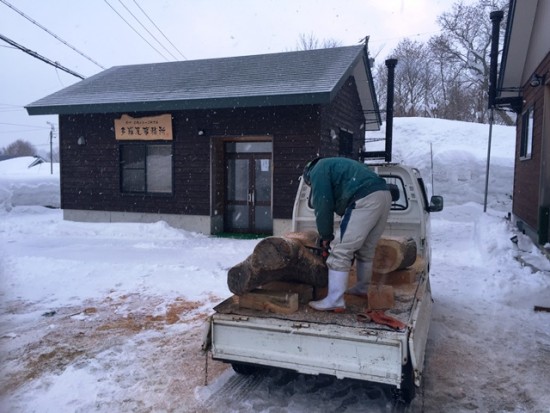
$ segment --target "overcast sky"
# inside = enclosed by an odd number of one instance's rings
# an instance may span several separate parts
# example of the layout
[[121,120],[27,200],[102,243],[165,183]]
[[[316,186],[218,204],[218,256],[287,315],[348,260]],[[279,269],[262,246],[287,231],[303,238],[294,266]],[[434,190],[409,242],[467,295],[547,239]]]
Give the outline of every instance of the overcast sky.
[[[453,0],[41,0],[0,0],[0,34],[37,53],[85,77],[91,76],[111,66],[179,60],[188,60],[280,52],[296,49],[300,34],[312,35],[319,40],[333,39],[345,46],[354,45],[366,36],[370,36],[369,49],[378,64],[384,61],[402,38],[424,41],[439,31],[436,19],[441,13],[452,10]],[[30,141],[39,150],[49,151],[50,122],[54,124],[57,132],[57,116],[28,116],[23,106],[81,80],[20,51],[0,39],[0,149],[18,139]],[[132,14],[164,45],[160,46],[134,18]],[[37,26],[8,6],[13,6],[43,28]],[[151,22],[148,17],[158,26],[177,50],[166,39]],[[140,35],[135,32],[113,9],[117,11]],[[51,31],[70,47],[46,32]]]

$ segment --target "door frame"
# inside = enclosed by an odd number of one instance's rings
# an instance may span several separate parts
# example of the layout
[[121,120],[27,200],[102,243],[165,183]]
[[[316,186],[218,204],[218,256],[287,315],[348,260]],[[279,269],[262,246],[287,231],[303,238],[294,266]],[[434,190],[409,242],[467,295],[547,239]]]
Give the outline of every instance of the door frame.
[[[211,211],[211,234],[217,234],[224,233],[226,226],[225,220],[226,210],[225,202],[226,196],[226,178],[225,167],[227,156],[225,149],[226,143],[235,142],[271,142],[273,146],[273,139],[270,135],[248,135],[246,136],[221,136],[211,138],[211,161],[210,165],[211,169],[210,173],[211,179],[211,195],[210,199]],[[271,216],[273,221],[273,205],[274,151],[273,147],[272,148],[270,160],[271,164],[271,197],[270,202]],[[248,233],[253,234],[253,232],[247,231],[233,231],[230,233]],[[272,235],[264,231],[260,234]]]

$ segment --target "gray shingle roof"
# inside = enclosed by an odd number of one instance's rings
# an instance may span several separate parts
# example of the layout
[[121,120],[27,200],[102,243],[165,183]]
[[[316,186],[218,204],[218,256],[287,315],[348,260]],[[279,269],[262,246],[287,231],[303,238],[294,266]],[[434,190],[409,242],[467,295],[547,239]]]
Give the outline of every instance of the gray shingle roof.
[[355,46],[248,56],[113,67],[32,103],[25,107],[30,115],[47,114],[98,113],[236,107],[264,106],[329,103],[349,75],[355,75],[358,89],[365,111],[378,110],[369,69],[365,64],[366,57],[363,46]]

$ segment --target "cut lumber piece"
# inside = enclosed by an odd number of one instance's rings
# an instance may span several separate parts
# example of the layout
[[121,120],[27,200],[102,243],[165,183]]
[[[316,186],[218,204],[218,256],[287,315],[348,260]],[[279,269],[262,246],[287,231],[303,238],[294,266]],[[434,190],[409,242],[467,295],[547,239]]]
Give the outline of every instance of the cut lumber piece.
[[417,255],[417,248],[414,239],[403,237],[383,237],[378,241],[373,262],[373,271],[378,273],[385,274],[395,270],[404,269],[410,266],[415,262]]
[[370,285],[368,291],[368,310],[384,310],[393,308],[395,303],[394,290],[392,286],[384,285]]
[[269,291],[261,289],[258,289],[239,296],[239,307],[243,308],[259,310],[282,314],[290,314],[296,312],[299,306],[298,293],[290,293],[273,291]]
[[264,239],[258,243],[249,257],[229,270],[227,279],[229,290],[236,295],[241,295],[272,281],[294,281],[311,285],[317,287],[325,287],[328,283],[328,270],[321,256],[315,254],[298,239],[286,236],[282,237],[272,236]]
[[415,283],[418,279],[419,274],[426,270],[425,260],[418,255],[416,261],[412,265],[405,269],[397,270],[387,273],[381,273],[373,271],[371,282],[374,284],[399,285]]
[[296,293],[298,294],[300,304],[306,304],[311,301],[312,301],[314,297],[313,286],[306,284],[294,282],[277,281],[273,281],[263,285],[261,288],[263,290],[275,292]]
[[394,285],[411,284],[416,282],[418,276],[418,272],[410,268],[406,268],[408,269],[394,271],[384,274],[373,272],[372,277],[372,284]]

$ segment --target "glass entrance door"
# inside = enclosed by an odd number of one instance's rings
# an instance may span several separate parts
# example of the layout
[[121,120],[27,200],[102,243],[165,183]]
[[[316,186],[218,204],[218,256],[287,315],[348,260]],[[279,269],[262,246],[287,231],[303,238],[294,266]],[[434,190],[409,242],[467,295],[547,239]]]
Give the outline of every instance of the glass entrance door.
[[225,231],[229,232],[252,233],[263,233],[268,234],[272,233],[273,226],[271,210],[272,186],[272,165],[271,158],[272,142],[230,142],[225,144],[226,197],[225,204]]

